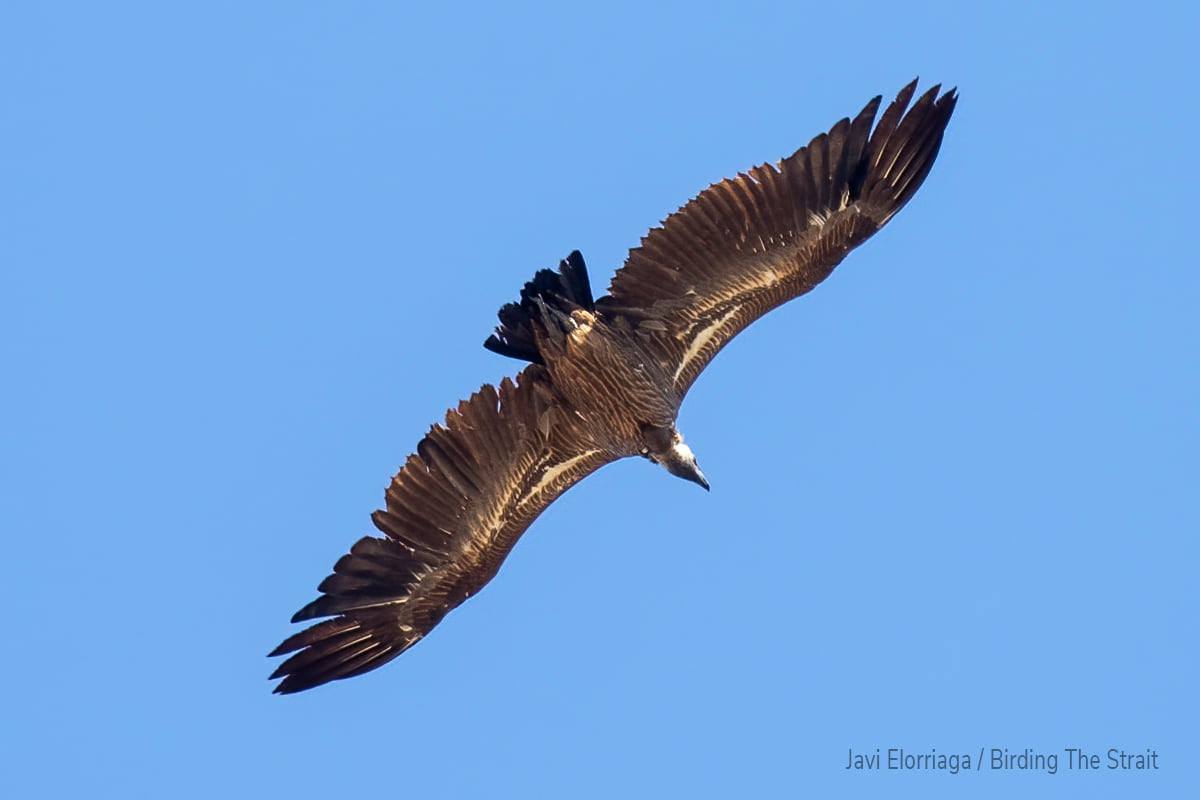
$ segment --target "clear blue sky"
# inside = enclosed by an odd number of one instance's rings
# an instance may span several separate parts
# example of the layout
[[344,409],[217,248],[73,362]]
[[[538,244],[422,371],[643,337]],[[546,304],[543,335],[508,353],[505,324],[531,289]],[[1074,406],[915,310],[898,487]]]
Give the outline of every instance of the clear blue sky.
[[[1198,344],[1196,43],[1200,15],[1181,4],[761,4],[447,9],[415,12],[390,3],[42,3],[0,12],[0,358],[0,508],[5,536],[0,791],[5,797],[1063,797],[1181,796],[1197,790]],[[449,404],[520,367],[481,348],[497,311],[537,269],[581,248],[600,288],[646,229],[711,181],[790,152],[877,93],[889,95],[914,76],[958,86],[962,97],[934,172],[911,204],[816,291],[760,322],[725,351],[695,387],[679,421],[714,486],[707,494],[636,459],[606,468],[557,502],[522,540],[497,579],[409,653],[380,671],[295,697],[271,697],[266,656],[338,556],[364,532],[390,475]],[[1157,774],[847,773],[848,749],[975,752],[982,747],[1158,750]]]

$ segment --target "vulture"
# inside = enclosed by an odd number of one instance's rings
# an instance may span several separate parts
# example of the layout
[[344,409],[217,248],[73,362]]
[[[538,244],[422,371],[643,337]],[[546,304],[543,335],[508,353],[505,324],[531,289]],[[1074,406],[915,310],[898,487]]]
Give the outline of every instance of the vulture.
[[320,596],[295,613],[292,622],[319,621],[283,641],[269,656],[291,655],[271,674],[275,693],[293,693],[377,669],[417,643],[451,611],[490,582],[523,532],[560,494],[605,464],[638,455],[708,490],[708,482],[675,423],[682,401],[703,369],[733,337],[768,311],[813,289],[855,248],[881,229],[915,194],[932,167],[956,103],[956,91],[934,86],[913,102],[916,80],[903,88],[875,122],[882,98],[874,97],[853,119],[845,118],[776,165],[762,165],[708,187],[647,234],[616,273],[606,296],[594,299],[583,257],[574,251],[555,270],[541,270],[522,288],[519,301],[502,306],[496,331],[484,344],[490,351],[529,362],[516,377],[486,386],[447,412],[444,424],[435,424],[394,476],[372,521],[382,535],[358,539],[318,587]]

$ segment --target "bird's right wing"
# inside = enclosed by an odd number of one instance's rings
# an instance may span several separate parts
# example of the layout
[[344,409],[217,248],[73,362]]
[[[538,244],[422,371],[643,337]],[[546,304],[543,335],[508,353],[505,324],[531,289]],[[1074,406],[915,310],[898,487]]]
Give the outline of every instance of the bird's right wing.
[[386,493],[386,508],[373,514],[373,522],[386,537],[363,537],[334,566],[333,573],[318,586],[322,595],[295,614],[293,622],[332,617],[286,639],[270,655],[293,653],[270,677],[284,679],[275,688],[276,693],[291,693],[372,670],[390,661],[422,638],[452,609],[486,585],[520,536],[534,520],[563,491],[615,457],[591,440],[576,415],[565,413],[556,402],[543,367],[526,367],[515,383],[506,378],[497,390],[489,384],[447,414],[445,426],[435,425],[394,478]]
[[647,234],[615,276],[608,295],[595,306],[610,319],[623,318],[639,335],[673,381],[675,396],[680,399],[714,356],[743,329],[774,308],[816,287],[851,250],[883,227],[920,187],[935,159],[957,98],[953,90],[940,96],[936,85],[905,111],[915,91],[915,81],[904,88],[871,130],[881,98],[875,97],[853,120],[844,119],[776,166],[763,165],[709,187]]

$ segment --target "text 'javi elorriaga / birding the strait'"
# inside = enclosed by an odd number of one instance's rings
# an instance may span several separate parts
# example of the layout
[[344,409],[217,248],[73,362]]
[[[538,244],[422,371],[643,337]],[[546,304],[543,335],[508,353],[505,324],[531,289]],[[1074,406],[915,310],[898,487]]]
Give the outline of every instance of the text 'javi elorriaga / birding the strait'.
[[1114,747],[1102,751],[1094,751],[1075,747],[1054,751],[1039,752],[1029,748],[1018,750],[982,747],[974,752],[939,752],[936,748],[920,751],[893,748],[856,752],[852,747],[848,749],[846,770],[872,771],[877,770],[916,771],[936,770],[956,774],[962,771],[1039,771],[1056,775],[1060,769],[1067,771],[1124,770],[1159,770],[1158,751],[1148,748],[1136,752]]

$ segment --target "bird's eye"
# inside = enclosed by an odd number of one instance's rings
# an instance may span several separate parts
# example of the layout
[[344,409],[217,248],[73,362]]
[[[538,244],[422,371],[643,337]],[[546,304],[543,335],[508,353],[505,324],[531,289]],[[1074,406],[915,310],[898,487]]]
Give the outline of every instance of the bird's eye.
[[649,452],[648,447],[642,447],[639,452],[640,452],[640,455],[645,456],[643,457],[648,456]]

